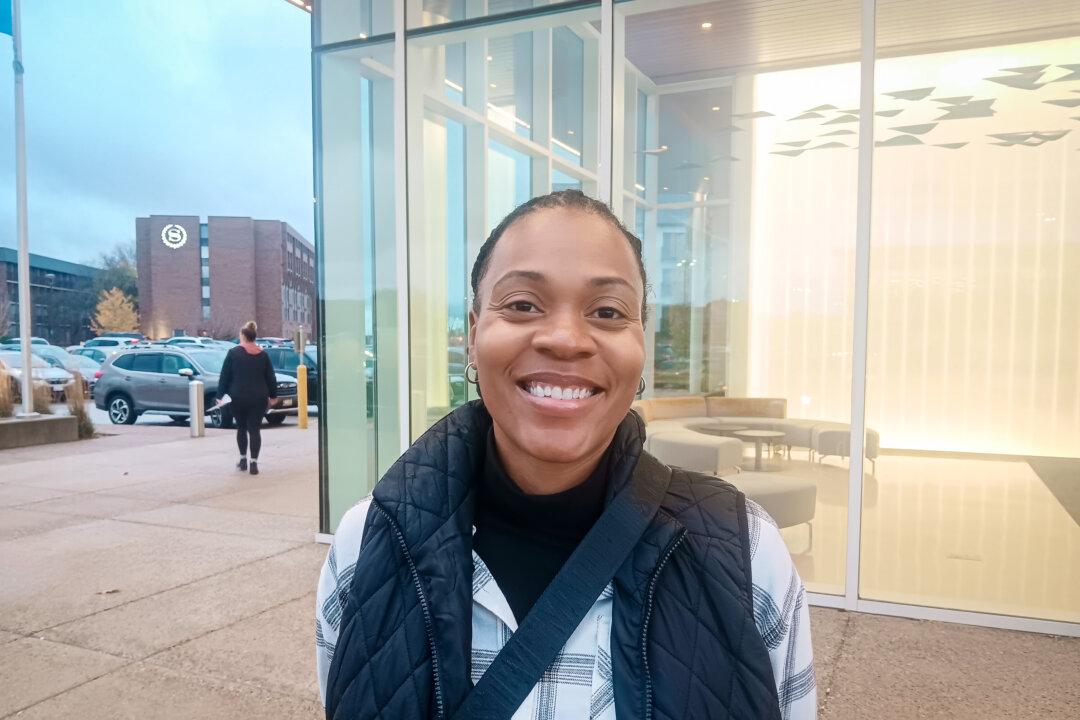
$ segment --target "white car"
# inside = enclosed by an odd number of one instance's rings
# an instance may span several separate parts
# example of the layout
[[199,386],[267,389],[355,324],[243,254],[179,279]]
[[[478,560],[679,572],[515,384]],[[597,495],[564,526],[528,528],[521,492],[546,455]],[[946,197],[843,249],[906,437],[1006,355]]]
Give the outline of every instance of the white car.
[[[74,380],[74,376],[69,372],[61,368],[51,366],[42,358],[36,355],[31,355],[32,377],[35,382],[44,382],[50,387],[54,400],[61,400],[67,388]],[[17,387],[21,387],[23,369],[21,353],[17,352],[0,352],[0,365],[15,381]]]
[[159,342],[158,344],[171,347],[190,347],[200,346],[215,349],[219,347],[219,341],[213,339],[208,337],[180,336],[175,336]]

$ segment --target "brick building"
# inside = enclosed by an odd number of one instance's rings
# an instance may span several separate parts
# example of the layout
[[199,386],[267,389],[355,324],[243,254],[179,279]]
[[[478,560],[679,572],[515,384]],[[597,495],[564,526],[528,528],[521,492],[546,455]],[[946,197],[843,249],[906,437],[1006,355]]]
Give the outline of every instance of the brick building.
[[313,245],[285,222],[237,217],[208,217],[204,223],[196,216],[154,215],[136,219],[136,239],[141,331],[150,338],[161,338],[179,334],[206,334],[218,337],[235,337],[241,324],[254,319],[261,335],[288,337],[301,325],[311,332],[316,325],[315,258]]
[[[101,271],[97,268],[30,253],[31,334],[45,338],[57,345],[72,345],[92,337],[90,322],[96,302],[93,290],[94,280]],[[15,249],[0,246],[0,337],[19,336],[18,254]]]

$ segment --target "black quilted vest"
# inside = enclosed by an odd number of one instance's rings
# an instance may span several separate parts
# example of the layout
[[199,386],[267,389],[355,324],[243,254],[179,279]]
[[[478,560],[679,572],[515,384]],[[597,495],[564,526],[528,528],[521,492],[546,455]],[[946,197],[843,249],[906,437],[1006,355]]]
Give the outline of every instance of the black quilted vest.
[[[451,718],[471,688],[470,674],[473,478],[481,474],[486,434],[492,420],[479,400],[455,410],[424,434],[394,465],[375,487],[352,585],[344,605],[341,628],[328,679],[326,717],[331,720]],[[726,481],[674,469],[668,494],[645,534],[615,576],[611,644],[617,720],[649,719],[779,720],[780,710],[768,653],[754,623],[749,548],[744,496]],[[631,492],[650,480],[646,472],[633,472],[643,446],[644,426],[636,414],[630,412],[616,432],[608,494]]]

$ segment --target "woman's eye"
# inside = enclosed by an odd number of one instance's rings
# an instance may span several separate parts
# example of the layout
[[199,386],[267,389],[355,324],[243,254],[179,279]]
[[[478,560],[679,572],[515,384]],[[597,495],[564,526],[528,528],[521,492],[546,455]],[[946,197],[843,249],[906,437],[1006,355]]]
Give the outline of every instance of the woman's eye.
[[611,307],[604,307],[595,311],[596,316],[602,319],[622,319],[624,316],[622,312],[615,308]]
[[515,301],[506,306],[510,309],[519,312],[531,312],[536,309],[533,303],[526,301]]

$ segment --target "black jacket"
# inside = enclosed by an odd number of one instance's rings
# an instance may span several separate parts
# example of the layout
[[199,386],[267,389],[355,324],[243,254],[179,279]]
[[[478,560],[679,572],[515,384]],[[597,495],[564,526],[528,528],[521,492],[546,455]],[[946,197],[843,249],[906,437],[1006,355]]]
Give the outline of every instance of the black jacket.
[[[352,585],[343,603],[341,629],[327,683],[326,717],[337,720],[451,718],[470,689],[472,588],[471,532],[476,479],[481,471],[490,416],[479,400],[455,410],[425,433],[389,470],[375,487]],[[768,651],[754,623],[745,497],[729,484],[716,478],[674,470],[666,497],[642,538],[615,575],[611,639],[616,714],[619,720],[675,718],[779,720],[780,712]],[[614,439],[607,501],[617,493],[634,493],[656,478],[636,469],[644,438],[644,423],[631,411],[620,425]]]
[[220,399],[227,393],[237,404],[265,404],[268,398],[275,398],[277,394],[277,380],[272,364],[267,353],[263,351],[253,355],[240,346],[236,346],[228,351],[219,376],[217,395]]

